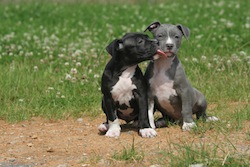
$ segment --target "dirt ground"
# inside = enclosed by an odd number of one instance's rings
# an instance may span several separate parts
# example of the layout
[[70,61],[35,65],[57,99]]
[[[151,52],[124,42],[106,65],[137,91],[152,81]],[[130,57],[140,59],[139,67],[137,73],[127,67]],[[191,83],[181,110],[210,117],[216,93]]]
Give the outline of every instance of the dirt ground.
[[[16,166],[14,167],[43,166],[57,167],[80,166],[158,166],[160,158],[158,158],[160,150],[168,150],[171,144],[169,143],[199,143],[203,142],[210,143],[219,143],[230,152],[235,152],[250,155],[250,142],[247,138],[247,133],[249,133],[249,121],[246,127],[239,131],[234,132],[227,135],[219,134],[212,129],[201,136],[194,133],[186,132],[182,132],[179,126],[173,126],[166,128],[157,129],[158,136],[155,138],[146,139],[140,137],[135,129],[123,127],[121,135],[118,139],[108,138],[98,133],[97,126],[106,119],[103,114],[97,117],[99,118],[86,117],[77,119],[73,119],[54,121],[47,120],[40,118],[34,118],[28,121],[21,122],[14,124],[10,124],[0,120],[0,166],[9,167]],[[143,161],[130,163],[116,160],[112,157],[115,153],[119,153],[126,148],[130,148],[134,140],[136,151],[143,152]],[[226,141],[230,138],[230,142]],[[233,144],[235,148],[232,147]]]

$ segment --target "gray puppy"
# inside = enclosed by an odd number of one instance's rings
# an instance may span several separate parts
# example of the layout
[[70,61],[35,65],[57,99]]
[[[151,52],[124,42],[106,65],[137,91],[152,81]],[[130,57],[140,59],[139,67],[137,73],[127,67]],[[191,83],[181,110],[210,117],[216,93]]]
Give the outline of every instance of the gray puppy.
[[[206,113],[207,103],[203,94],[199,91],[191,86],[191,85],[187,78],[184,70],[181,63],[176,55],[181,44],[182,36],[184,36],[187,40],[190,34],[190,30],[186,27],[181,25],[161,24],[160,22],[154,22],[147,27],[145,31],[148,30],[152,33],[154,37],[159,43],[159,49],[162,51],[154,61],[150,62],[146,70],[145,75],[147,82],[148,87],[149,107],[148,111],[150,122],[151,127],[162,127],[167,126],[165,119],[170,118],[170,119],[179,120],[183,121],[182,130],[189,130],[196,125],[193,119],[192,114],[196,114],[198,120],[201,116],[204,120],[211,121],[216,121],[219,119],[213,116],[208,117]],[[155,109],[159,110],[163,114],[163,119],[159,119],[155,124],[153,114]]]

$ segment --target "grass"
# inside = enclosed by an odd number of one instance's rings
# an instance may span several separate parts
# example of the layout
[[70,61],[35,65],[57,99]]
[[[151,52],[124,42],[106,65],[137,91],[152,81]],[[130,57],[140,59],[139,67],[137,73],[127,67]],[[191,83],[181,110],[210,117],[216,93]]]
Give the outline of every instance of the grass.
[[[240,166],[242,167],[246,167],[249,165],[249,161],[247,156],[237,155],[239,156],[232,155],[231,156],[229,152],[225,152],[221,151],[221,147],[217,145],[213,145],[209,147],[207,145],[203,144],[199,146],[192,144],[183,144],[181,145],[173,143],[171,145],[172,149],[167,151],[168,150],[159,151],[159,156],[163,157],[159,160],[161,164],[169,164],[169,166],[185,166],[194,165],[194,166],[199,164],[201,166],[215,166],[236,167]],[[174,150],[178,150],[179,154],[177,156]],[[166,157],[171,160],[166,161]],[[218,154],[218,152],[222,152],[224,153],[222,153]]]
[[129,163],[134,162],[138,162],[142,161],[144,157],[144,153],[143,152],[139,152],[136,148],[135,146],[134,137],[131,145],[131,146],[127,147],[129,148],[125,147],[124,148],[121,152],[115,152],[113,156],[112,155],[113,159],[120,161],[125,161]]
[[[104,49],[113,39],[122,37],[126,32],[142,32],[152,22],[158,20],[163,23],[182,24],[188,27],[192,31],[189,40],[184,40],[179,53],[179,57],[193,86],[202,91],[205,95],[209,104],[208,113],[225,119],[217,123],[205,124],[193,130],[193,134],[204,134],[211,129],[228,134],[233,131],[241,130],[246,122],[249,123],[250,115],[249,101],[250,83],[250,32],[249,4],[247,0],[236,1],[232,0],[204,1],[184,0],[174,1],[143,1],[115,2],[111,1],[99,3],[99,1],[88,1],[84,3],[80,1],[40,1],[25,0],[23,1],[0,1],[0,18],[1,22],[0,31],[0,103],[1,107],[0,114],[0,119],[15,122],[29,119],[38,116],[50,119],[65,119],[69,117],[80,117],[84,115],[91,115],[95,116],[101,113],[101,103],[100,80],[104,67],[110,57]],[[189,163],[207,163],[211,166],[246,166],[245,158],[235,157],[226,153],[217,158],[218,145],[206,151],[202,148],[195,148],[191,145],[176,145],[172,143],[176,150],[183,150],[183,155],[176,156],[173,152],[165,150],[159,154],[170,157],[173,166],[185,166]],[[134,158],[136,151],[133,144],[131,149],[126,149],[115,158],[129,161]],[[147,61],[139,65],[145,70]],[[248,132],[246,139],[248,142],[250,137]]]
[[[180,23],[190,28],[191,36],[188,42],[184,40],[179,55],[188,76],[192,84],[204,93],[209,103],[232,102],[241,101],[248,104],[250,88],[248,75],[250,63],[249,52],[249,20],[247,2],[243,0],[239,2],[233,1],[226,2],[222,1],[217,2],[204,1],[200,3],[186,2],[184,6],[181,0],[175,3],[164,2],[150,4],[150,0],[146,3],[139,2],[134,4],[127,3],[123,4],[119,3],[81,3],[77,1],[72,3],[55,1],[51,2],[43,1],[2,2],[0,8],[1,18],[0,36],[1,40],[0,53],[1,87],[0,96],[1,107],[0,118],[12,121],[20,121],[35,116],[40,116],[50,118],[62,118],[70,116],[79,116],[92,113],[97,114],[101,112],[100,103],[101,96],[100,89],[100,77],[109,56],[104,49],[110,41],[123,35],[127,32],[141,32],[152,22],[156,20],[175,24]],[[143,70],[147,63],[140,64]],[[201,10],[202,5],[207,11]],[[163,8],[166,13],[162,14]]]

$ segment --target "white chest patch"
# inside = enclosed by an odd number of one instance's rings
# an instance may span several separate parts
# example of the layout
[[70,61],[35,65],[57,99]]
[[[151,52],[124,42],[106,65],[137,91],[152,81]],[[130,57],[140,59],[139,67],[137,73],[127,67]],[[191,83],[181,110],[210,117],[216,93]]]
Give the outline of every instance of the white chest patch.
[[154,72],[154,76],[149,80],[150,86],[152,93],[152,95],[157,97],[158,101],[162,107],[167,108],[169,108],[166,106],[169,106],[169,99],[171,95],[177,96],[177,94],[174,88],[173,87],[174,81],[170,79],[169,78],[165,73],[165,71],[169,69],[171,67],[171,63],[159,60],[159,64],[155,64]]
[[159,73],[150,79],[150,84],[153,95],[157,97],[159,101],[166,100],[168,100],[171,95],[177,95],[175,89],[173,89],[173,83],[174,81],[169,79],[165,74],[166,73],[163,72]]
[[132,90],[136,89],[136,87],[132,82],[131,78],[133,77],[135,70],[136,66],[133,66],[125,70],[119,78],[118,82],[114,85],[111,91],[112,96],[114,100],[114,101],[118,101],[120,105],[125,104],[130,108],[129,101],[134,98]]

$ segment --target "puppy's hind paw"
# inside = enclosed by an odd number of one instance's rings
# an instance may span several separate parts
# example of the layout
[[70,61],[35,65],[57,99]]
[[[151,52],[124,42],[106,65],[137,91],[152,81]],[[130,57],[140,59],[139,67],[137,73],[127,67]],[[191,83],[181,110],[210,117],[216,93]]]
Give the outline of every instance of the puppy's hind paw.
[[184,122],[182,128],[183,131],[188,131],[195,127],[197,127],[195,123],[196,122],[192,122],[190,123]]
[[132,128],[138,128],[139,126],[139,122],[138,121],[134,121],[131,125]]
[[100,124],[98,127],[98,130],[102,133],[104,133],[108,131],[109,127],[110,126],[106,123],[102,123],[104,124]]
[[167,127],[168,126],[166,120],[162,118],[158,119],[155,123],[155,125],[158,129],[159,128]]
[[219,119],[217,117],[213,116],[209,116],[206,118],[206,122],[218,121]]
[[154,129],[150,128],[143,128],[145,129],[140,129],[139,132],[140,135],[145,138],[151,138],[157,136],[157,133]]

